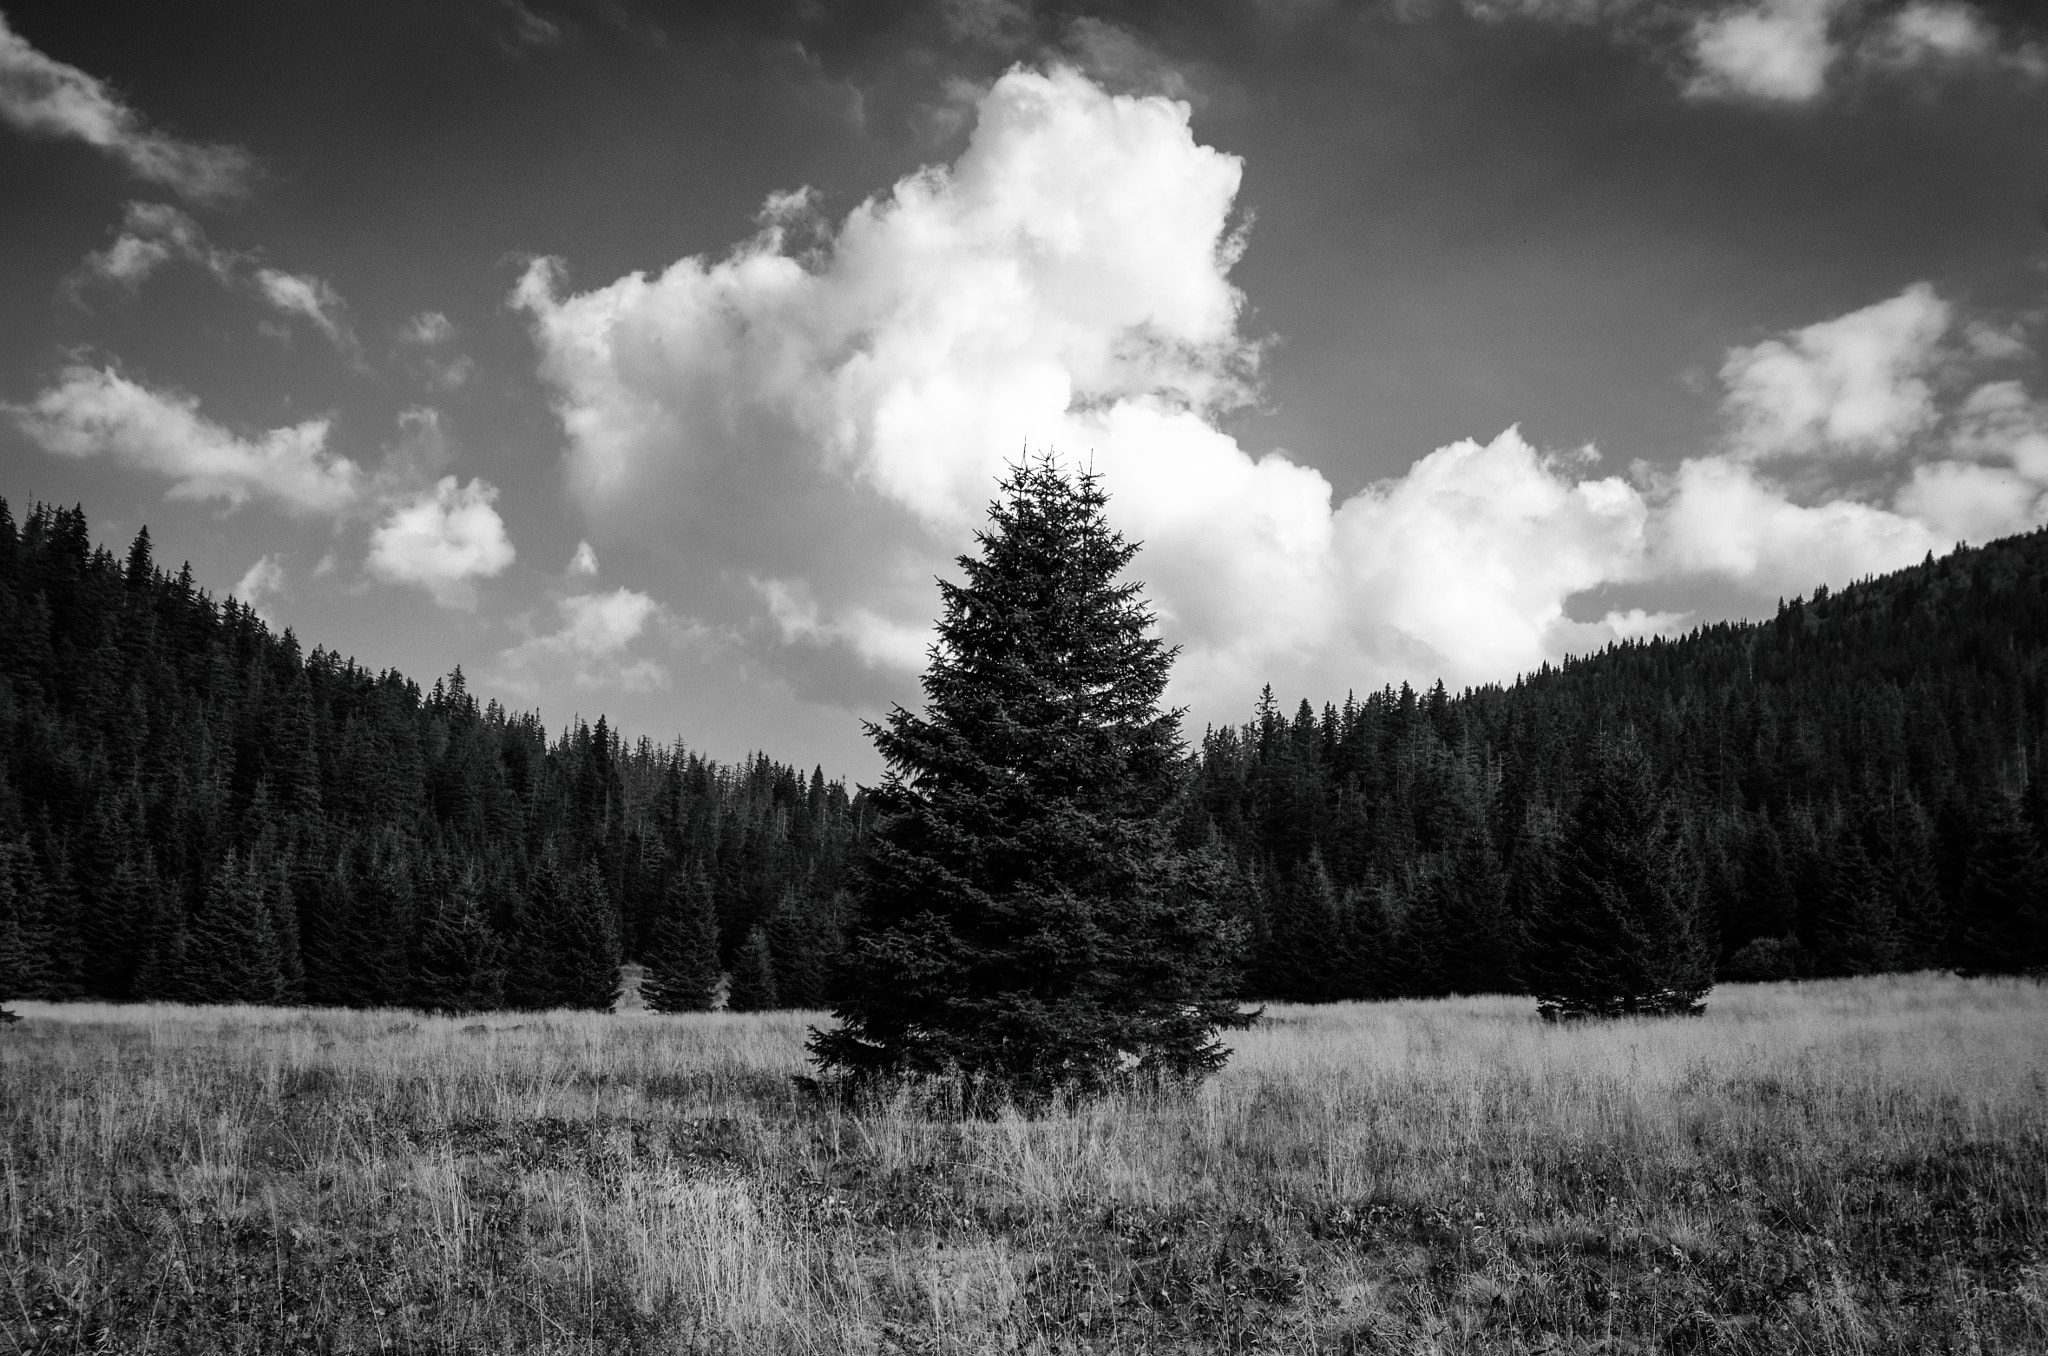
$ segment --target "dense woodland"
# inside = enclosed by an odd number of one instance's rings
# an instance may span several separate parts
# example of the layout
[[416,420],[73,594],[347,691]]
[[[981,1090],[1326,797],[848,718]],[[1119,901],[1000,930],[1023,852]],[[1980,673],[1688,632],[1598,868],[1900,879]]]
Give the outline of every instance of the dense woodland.
[[[439,1007],[608,1006],[623,958],[649,961],[657,1006],[816,1006],[829,1002],[874,811],[870,795],[760,755],[733,766],[580,722],[552,737],[537,718],[472,698],[459,670],[431,687],[314,649],[155,564],[146,530],[121,557],[92,543],[83,511],[35,507],[18,526],[0,500],[0,995]],[[2041,844],[2047,842],[2048,534],[2036,532],[1782,606],[1776,618],[1623,646],[1464,695],[1401,688],[1289,712],[1267,690],[1244,726],[1208,731],[1189,754],[1174,823],[1180,845],[1226,848],[1247,936],[1246,993],[1302,1000],[1541,988],[1576,904],[1574,863],[1597,807],[1632,806],[1685,887],[1670,916],[1723,979],[1938,967],[2002,973],[2048,966]]]
[[0,996],[480,1007],[609,1006],[621,961],[653,947],[666,903],[711,900],[720,963],[732,967],[753,944],[784,978],[781,1000],[815,1005],[845,907],[844,876],[862,835],[863,804],[840,784],[758,756],[733,766],[580,722],[551,738],[536,716],[476,702],[458,671],[427,690],[396,672],[373,673],[316,646],[309,655],[232,599],[222,604],[154,563],[146,528],[121,559],[91,543],[83,511],[36,507],[19,526],[0,502]]
[[1951,967],[1975,974],[2048,969],[2042,846],[2048,839],[2048,532],[2037,531],[1781,606],[1773,621],[1706,626],[1683,638],[1630,643],[1461,696],[1400,688],[1288,714],[1266,690],[1252,722],[1204,735],[1186,831],[1221,835],[1252,874],[1258,939],[1250,989],[1261,995],[1312,1000],[1530,988],[1544,938],[1574,901],[1560,895],[1558,867],[1576,847],[1602,732],[1627,732],[1654,771],[1641,787],[1689,884],[1684,905],[1724,979],[1757,979]]

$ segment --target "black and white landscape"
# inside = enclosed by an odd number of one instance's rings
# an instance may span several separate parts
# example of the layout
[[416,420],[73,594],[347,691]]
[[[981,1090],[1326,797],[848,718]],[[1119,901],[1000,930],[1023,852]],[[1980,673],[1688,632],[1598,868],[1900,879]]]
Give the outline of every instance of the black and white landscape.
[[1024,0],[666,6],[622,0],[471,0],[435,6],[8,6],[0,12],[0,1171],[0,1345],[25,1351],[2032,1352],[2048,1342],[2048,150],[2048,19],[1995,0],[1397,0],[1054,8]]

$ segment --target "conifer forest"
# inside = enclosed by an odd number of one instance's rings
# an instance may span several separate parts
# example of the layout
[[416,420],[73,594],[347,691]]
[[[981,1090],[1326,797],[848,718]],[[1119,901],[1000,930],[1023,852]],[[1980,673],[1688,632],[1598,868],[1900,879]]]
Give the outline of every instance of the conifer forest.
[[[375,673],[270,629],[245,606],[215,600],[155,563],[145,529],[122,559],[92,545],[82,512],[36,507],[19,526],[0,508],[0,724],[6,748],[0,809],[0,992],[13,996],[475,1009],[611,1006],[622,958],[652,954],[691,907],[715,900],[716,917],[678,942],[718,947],[698,964],[732,966],[752,942],[773,957],[776,986],[756,1000],[814,1007],[823,1000],[824,959],[834,952],[846,864],[860,842],[863,804],[840,784],[762,756],[730,766],[642,738],[629,744],[602,719],[550,736],[537,719],[470,696],[459,670],[428,688],[396,672]],[[677,1006],[709,1006],[709,992],[677,988]]]
[[[852,909],[849,886],[876,818],[871,793],[762,753],[730,765],[595,721],[551,734],[536,716],[472,697],[459,670],[427,685],[274,632],[243,603],[216,600],[156,560],[146,528],[121,556],[95,542],[82,509],[0,507],[0,997],[418,1007],[437,1011],[610,1006],[623,960],[646,964],[646,998],[658,1008],[830,1006]],[[1242,725],[1209,729],[1186,751],[1171,823],[1179,846],[1219,848],[1246,943],[1244,997],[1303,1001],[1507,992],[1567,1005],[1586,965],[1653,963],[1573,949],[1600,874],[1641,867],[1656,884],[1648,936],[1683,1008],[1714,982],[1934,969],[2010,974],[2048,966],[2042,843],[2047,840],[2048,533],[2036,531],[1782,604],[1775,618],[1620,646],[1477,691],[1386,689],[1289,707],[1268,688]]]

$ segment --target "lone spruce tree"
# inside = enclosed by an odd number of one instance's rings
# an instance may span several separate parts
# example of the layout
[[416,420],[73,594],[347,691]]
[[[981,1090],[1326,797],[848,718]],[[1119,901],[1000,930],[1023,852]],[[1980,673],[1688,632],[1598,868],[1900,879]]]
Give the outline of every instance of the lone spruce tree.
[[974,555],[959,558],[965,584],[940,583],[944,608],[924,679],[925,715],[898,708],[869,732],[890,768],[874,799],[882,814],[859,876],[859,902],[834,1030],[814,1033],[809,1046],[824,1070],[860,1076],[959,1073],[982,1098],[1099,1090],[1126,1074],[1170,1080],[1202,1076],[1227,1058],[1217,1030],[1249,1021],[1233,1000],[1241,940],[1224,907],[1224,873],[1210,854],[1175,851],[1168,830],[1183,764],[1178,712],[1159,705],[1175,653],[1150,633],[1153,618],[1137,583],[1117,581],[1137,551],[1106,523],[1106,495],[1092,473],[1070,477],[1048,459],[1012,468]]

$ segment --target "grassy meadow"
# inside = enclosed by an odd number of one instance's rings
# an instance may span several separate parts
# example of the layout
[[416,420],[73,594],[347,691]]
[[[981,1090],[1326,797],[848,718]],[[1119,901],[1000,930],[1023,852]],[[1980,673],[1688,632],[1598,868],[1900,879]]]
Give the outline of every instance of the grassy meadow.
[[962,1124],[923,1112],[911,1098],[851,1111],[807,1099],[793,1086],[809,1016],[498,1015],[467,1021],[403,1013],[22,1004],[23,1022],[0,1031],[0,1350],[158,1352],[2036,1352],[2048,1350],[2048,987],[1924,976],[1717,989],[1704,1019],[1545,1026],[1526,1000],[1497,998],[1269,1010],[1218,1079],[1180,1099],[1136,1098]]

